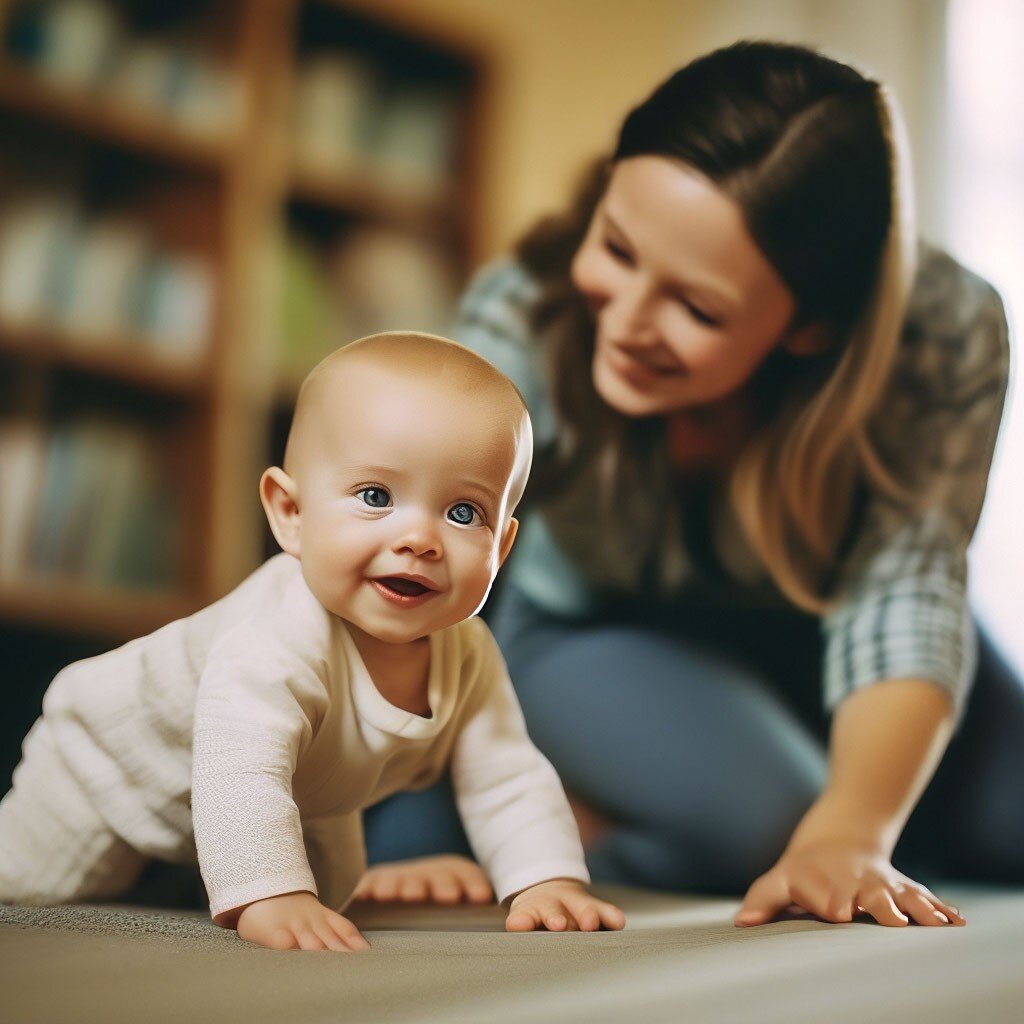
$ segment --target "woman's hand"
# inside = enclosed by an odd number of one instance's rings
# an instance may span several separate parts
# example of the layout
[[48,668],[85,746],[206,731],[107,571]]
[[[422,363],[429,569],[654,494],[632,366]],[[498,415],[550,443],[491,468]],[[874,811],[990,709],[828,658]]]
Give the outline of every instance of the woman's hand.
[[511,903],[506,921],[506,930],[512,932],[524,932],[542,928],[551,931],[579,930],[594,931],[604,927],[613,930],[623,929],[626,919],[620,909],[591,895],[581,882],[564,879],[556,879],[532,886],[517,895]]
[[323,906],[313,894],[308,892],[294,892],[257,901],[245,907],[238,919],[236,926],[239,937],[272,949],[330,950],[347,952],[368,949],[369,945],[352,922],[338,913]]
[[791,906],[803,909],[828,922],[849,922],[860,911],[872,916],[879,924],[900,927],[912,921],[922,925],[964,925],[966,921],[957,910],[940,900],[926,888],[895,869],[883,849],[853,844],[847,839],[819,838],[800,846],[787,850],[773,868],[752,884],[734,921],[737,926],[752,926],[766,923]]

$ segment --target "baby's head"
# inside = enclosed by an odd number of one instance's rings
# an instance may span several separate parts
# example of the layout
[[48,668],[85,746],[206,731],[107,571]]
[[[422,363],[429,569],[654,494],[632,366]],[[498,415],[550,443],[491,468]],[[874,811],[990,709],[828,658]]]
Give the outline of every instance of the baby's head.
[[518,525],[512,514],[525,488],[532,456],[532,430],[525,404],[512,382],[482,358],[458,344],[432,335],[397,331],[369,336],[334,352],[313,369],[300,390],[282,468],[273,466],[263,474],[259,490],[272,529],[283,550],[300,559],[306,584],[325,608],[380,640],[407,643],[475,614],[484,602],[497,571],[511,549]]

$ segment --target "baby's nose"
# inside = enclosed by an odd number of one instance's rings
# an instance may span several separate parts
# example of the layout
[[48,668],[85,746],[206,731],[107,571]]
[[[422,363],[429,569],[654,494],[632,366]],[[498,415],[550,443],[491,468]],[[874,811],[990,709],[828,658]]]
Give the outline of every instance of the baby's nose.
[[393,547],[396,552],[406,552],[422,558],[439,557],[443,554],[439,533],[428,516],[417,516],[410,519],[405,528],[397,536]]

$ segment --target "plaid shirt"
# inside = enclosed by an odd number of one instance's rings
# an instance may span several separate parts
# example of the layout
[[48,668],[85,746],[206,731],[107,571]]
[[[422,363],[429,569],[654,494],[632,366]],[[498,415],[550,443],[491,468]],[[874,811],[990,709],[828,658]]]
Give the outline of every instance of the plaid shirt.
[[[870,492],[860,526],[838,569],[837,599],[822,620],[825,645],[823,680],[825,705],[830,709],[859,687],[891,678],[923,678],[947,689],[961,714],[976,667],[976,636],[966,597],[966,549],[979,517],[1007,385],[1009,362],[1007,326],[1000,297],[988,284],[939,251],[922,245],[918,271],[893,376],[871,428],[884,460],[921,500],[913,513],[878,492]],[[488,359],[517,383],[530,409],[538,448],[553,441],[559,428],[549,393],[541,347],[530,334],[530,315],[540,287],[519,264],[503,260],[481,270],[463,298],[452,336]],[[563,615],[581,615],[594,608],[597,592],[592,565],[566,552],[555,540],[545,514],[527,515],[508,571],[509,581],[542,607]],[[720,534],[742,544],[735,529]],[[695,572],[683,561],[683,574]]]

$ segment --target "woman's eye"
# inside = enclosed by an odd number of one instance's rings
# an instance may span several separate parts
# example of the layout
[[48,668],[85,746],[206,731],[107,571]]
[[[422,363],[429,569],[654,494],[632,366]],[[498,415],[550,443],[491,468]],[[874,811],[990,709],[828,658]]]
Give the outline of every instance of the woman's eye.
[[690,312],[697,323],[702,324],[708,327],[717,327],[722,323],[718,317],[699,309],[695,306],[690,306]]
[[462,502],[454,505],[448,512],[448,518],[452,521],[460,525],[473,525],[475,516],[480,518],[476,508],[468,503]]
[[697,322],[709,327],[718,327],[722,322],[717,318],[705,312],[688,301],[684,299],[679,300]]
[[364,488],[356,493],[356,496],[369,506],[375,508],[383,508],[388,507],[391,503],[391,497],[388,491],[381,487],[373,486]]
[[605,249],[617,260],[628,264],[632,262],[632,258],[628,251],[609,239],[605,239]]

